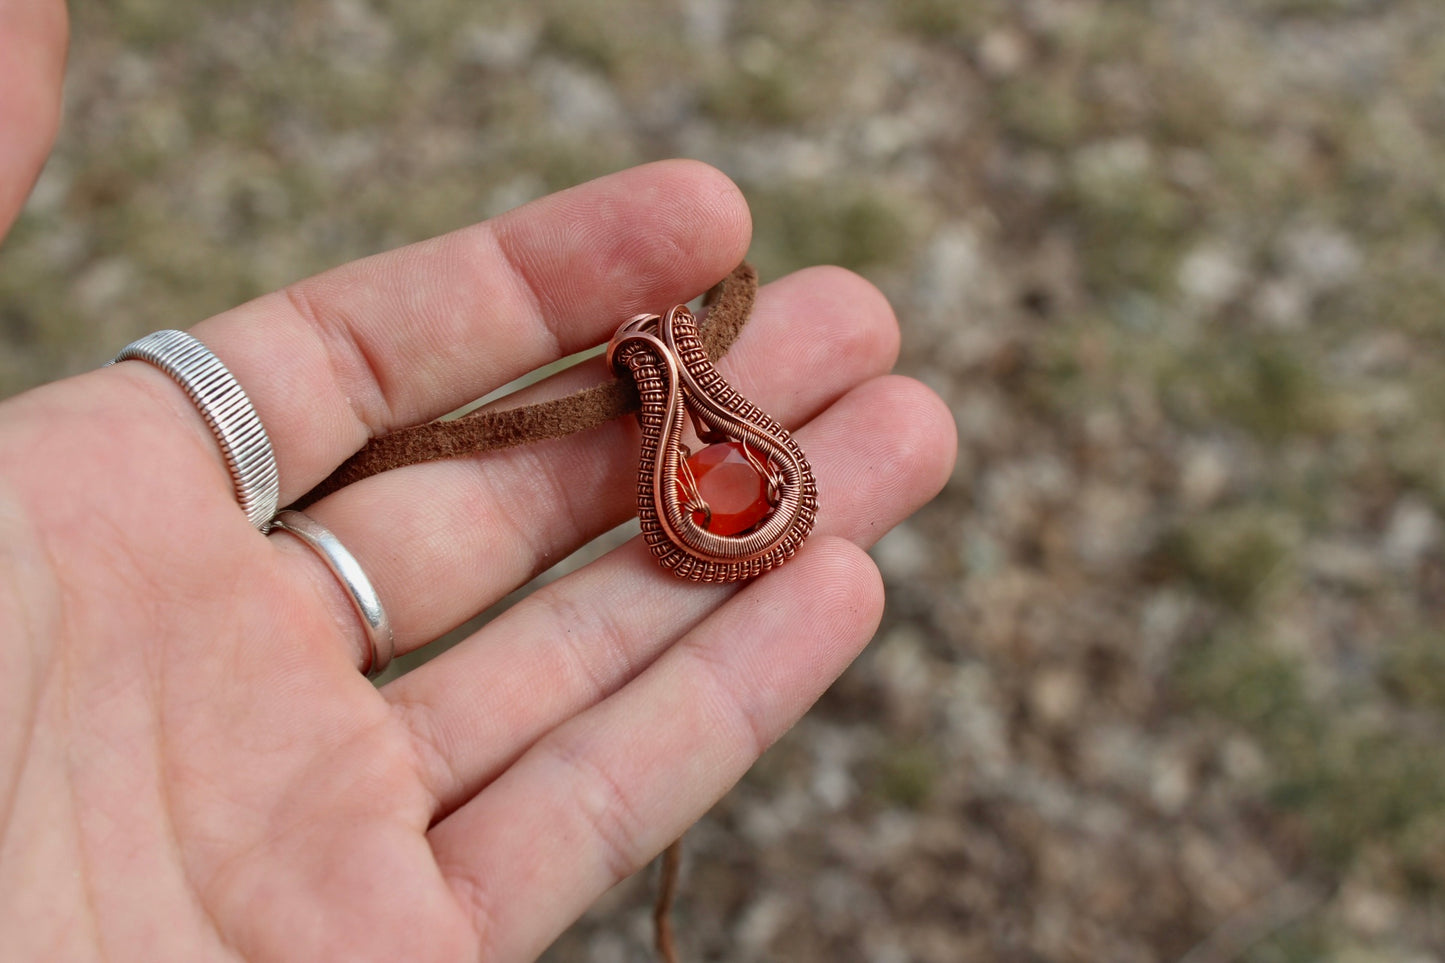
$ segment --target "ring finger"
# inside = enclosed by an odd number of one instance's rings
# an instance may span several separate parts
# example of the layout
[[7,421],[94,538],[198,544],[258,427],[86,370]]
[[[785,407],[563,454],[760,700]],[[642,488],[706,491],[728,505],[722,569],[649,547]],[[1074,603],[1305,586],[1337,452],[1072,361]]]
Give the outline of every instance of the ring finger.
[[[537,738],[616,692],[728,597],[729,587],[688,584],[665,574],[653,563],[639,537],[527,598],[453,649],[381,690],[413,735],[437,812],[447,813],[481,789]],[[822,506],[814,537],[839,536],[864,548],[936,494],[949,475],[955,451],[951,419],[937,397],[912,380],[893,376],[872,380],[852,390],[798,432],[810,452]],[[787,566],[776,574],[789,581]]]

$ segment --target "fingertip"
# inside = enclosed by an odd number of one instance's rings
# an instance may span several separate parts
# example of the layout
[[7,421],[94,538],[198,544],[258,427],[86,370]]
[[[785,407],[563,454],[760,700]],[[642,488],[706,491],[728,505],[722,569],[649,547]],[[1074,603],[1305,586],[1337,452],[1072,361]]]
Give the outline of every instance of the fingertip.
[[719,244],[725,243],[731,252],[734,265],[745,257],[752,237],[752,220],[750,207],[742,190],[726,173],[708,163],[695,159],[683,158],[656,162],[654,166],[662,168],[678,178],[684,193],[695,197],[709,222],[716,225]]
[[953,473],[957,449],[957,435],[950,411],[930,389],[909,377],[885,375],[858,386],[800,432],[812,456],[819,481],[819,522],[829,534],[842,535],[865,548],[938,494]]
[[958,436],[952,412],[935,392],[914,378],[898,375],[889,375],[874,380],[863,388],[865,400],[894,413],[880,458],[898,475],[907,477],[912,490],[927,500],[938,494],[951,476],[957,456]]
[[900,346],[900,329],[895,311],[883,292],[869,280],[849,269],[825,265],[802,269],[769,285],[788,295],[788,306],[799,318],[811,321],[804,342],[831,356],[835,365],[839,358],[867,359],[872,373],[885,373],[896,363]]
[[687,266],[695,271],[701,268],[710,278],[709,285],[724,276],[745,258],[751,241],[752,223],[750,208],[742,191],[724,172],[704,162],[691,159],[671,159],[648,164],[624,173],[644,180],[655,179],[654,195],[659,210],[665,212],[683,246],[673,252],[698,263]]
[[[730,668],[724,704],[733,703],[742,710],[722,713],[722,717],[748,718],[753,741],[741,740],[750,754],[743,762],[748,765],[802,715],[863,651],[876,632],[883,613],[884,587],[877,567],[865,552],[845,539],[816,534],[788,565],[757,582],[747,596],[722,609],[703,631],[684,638],[710,662],[726,661]],[[719,648],[719,639],[728,640],[726,649]]]
[[884,582],[876,563],[864,550],[845,538],[829,535],[817,535],[806,548],[810,563],[814,568],[811,593],[815,611],[820,618],[836,618],[841,614],[847,614],[847,623],[854,630],[846,636],[859,647],[870,639],[881,621],[885,600]]
[[892,304],[880,288],[862,275],[845,268],[829,266],[817,269],[837,293],[840,300],[845,299],[857,316],[867,320],[866,331],[869,339],[860,342],[885,363],[884,370],[891,370],[898,358],[901,342],[901,332],[897,316]]
[[7,82],[0,87],[0,177],[0,234],[4,233],[19,212],[48,155],[60,124],[64,70],[68,46],[69,22],[66,4],[60,1],[9,3],[0,0],[0,63],[7,64]]
[[[590,290],[615,289],[627,292],[608,309],[610,324],[639,311],[659,310],[699,295],[733,269],[745,256],[751,235],[751,217],[741,192],[727,176],[705,163],[689,160],[665,160],[627,169],[545,197],[495,218],[487,224],[511,266],[520,274],[546,316],[559,318],[564,329],[597,322],[593,312],[577,316],[576,307],[587,303]],[[562,274],[557,252],[561,249],[573,250]]]

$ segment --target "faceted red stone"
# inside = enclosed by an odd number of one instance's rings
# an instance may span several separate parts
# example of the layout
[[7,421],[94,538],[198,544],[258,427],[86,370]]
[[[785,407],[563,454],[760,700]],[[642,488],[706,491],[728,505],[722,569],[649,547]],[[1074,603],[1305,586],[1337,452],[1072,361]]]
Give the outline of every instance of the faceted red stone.
[[[732,441],[707,445],[686,460],[697,482],[699,493],[711,511],[710,519],[701,512],[694,512],[694,520],[709,531],[719,535],[735,535],[753,528],[765,518],[771,508],[767,496],[767,481],[750,463],[740,443]],[[679,481],[679,497],[685,501],[687,497]]]

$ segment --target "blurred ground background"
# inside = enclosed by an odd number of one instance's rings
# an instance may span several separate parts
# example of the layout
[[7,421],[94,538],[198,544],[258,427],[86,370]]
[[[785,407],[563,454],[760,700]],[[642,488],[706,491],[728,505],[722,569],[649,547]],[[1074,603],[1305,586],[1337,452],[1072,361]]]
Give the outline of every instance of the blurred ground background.
[[[1440,516],[1445,507],[1445,8],[1434,0],[897,0],[371,0],[76,0],[67,117],[58,151],[0,259],[0,394],[92,365],[142,331],[188,323],[318,269],[459,226],[580,180],[647,159],[686,154],[718,164],[745,188],[757,213],[754,258],[766,277],[821,260],[858,268],[893,297],[905,329],[903,368],[948,399],[961,427],[960,467],[945,494],[876,549],[890,589],[890,610],[875,645],[809,717],[689,837],[679,923],[688,960],[1345,962],[1445,961],[1445,567]],[[620,887],[548,953],[554,963],[649,960],[646,875]]]

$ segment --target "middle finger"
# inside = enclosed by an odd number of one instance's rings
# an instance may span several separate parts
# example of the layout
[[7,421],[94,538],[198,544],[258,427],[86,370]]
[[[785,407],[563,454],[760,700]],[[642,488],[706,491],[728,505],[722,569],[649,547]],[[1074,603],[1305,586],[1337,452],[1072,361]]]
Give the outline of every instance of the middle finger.
[[[587,540],[625,520],[634,509],[638,435],[633,419],[620,419],[595,430],[560,439],[489,453],[485,457],[448,460],[407,467],[368,478],[315,503],[307,512],[334,532],[359,560],[389,611],[399,654],[417,648],[480,611]],[[787,425],[804,422],[854,385],[892,368],[898,345],[897,323],[886,301],[868,282],[844,270],[821,268],[801,271],[761,289],[752,319],[719,368],[740,392]],[[315,557],[288,545],[297,564],[315,566]],[[344,612],[349,603],[337,590],[335,604]]]

